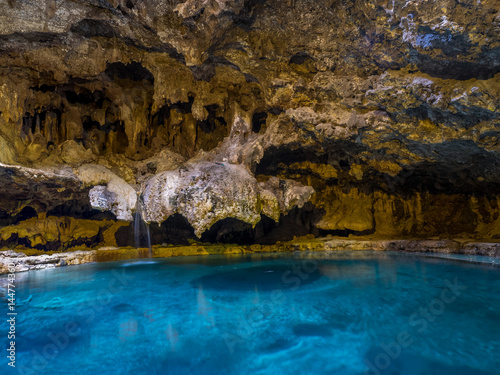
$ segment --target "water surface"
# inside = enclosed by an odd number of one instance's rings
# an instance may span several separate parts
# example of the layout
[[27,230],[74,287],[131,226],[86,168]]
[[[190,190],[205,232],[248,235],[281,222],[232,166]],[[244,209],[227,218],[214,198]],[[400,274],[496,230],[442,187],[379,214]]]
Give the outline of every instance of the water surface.
[[[18,274],[17,281],[16,370],[8,368],[6,358],[0,362],[0,374],[159,374],[269,374],[273,375],[304,374],[462,375],[500,374],[500,267],[489,264],[487,258],[479,259],[483,264],[405,254],[374,252],[323,252],[272,255],[188,257],[92,264]],[[3,318],[0,327],[2,347],[7,348],[7,322]],[[2,314],[6,317],[6,304],[4,299]]]

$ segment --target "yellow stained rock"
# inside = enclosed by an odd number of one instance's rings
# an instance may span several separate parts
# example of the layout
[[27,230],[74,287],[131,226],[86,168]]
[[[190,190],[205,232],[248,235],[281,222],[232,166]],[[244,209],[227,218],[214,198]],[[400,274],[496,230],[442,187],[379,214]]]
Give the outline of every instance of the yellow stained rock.
[[108,221],[102,221],[75,219],[70,217],[57,217],[51,216],[43,218],[32,218],[21,222],[17,224],[0,228],[0,237],[3,241],[7,241],[12,235],[16,235],[20,238],[29,240],[32,247],[58,241],[64,246],[68,246],[74,241],[89,239],[97,236],[101,228],[105,228],[113,224]]

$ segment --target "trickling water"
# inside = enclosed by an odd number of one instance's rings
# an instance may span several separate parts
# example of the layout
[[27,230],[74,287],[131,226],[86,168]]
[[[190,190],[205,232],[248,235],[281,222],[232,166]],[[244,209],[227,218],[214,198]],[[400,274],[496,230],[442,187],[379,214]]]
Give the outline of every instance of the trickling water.
[[134,231],[135,247],[138,248],[140,247],[140,226],[142,218],[141,219],[140,211],[139,206],[140,208],[139,199],[137,199],[135,216],[134,217]]
[[145,222],[146,227],[147,241],[149,252],[149,257],[152,258],[152,245],[151,241],[150,228],[149,224]]
[[143,220],[141,199],[138,195],[136,206],[136,209],[134,219],[134,230],[135,248],[142,248],[141,234],[145,230],[146,243],[149,250],[149,257],[152,258],[152,248],[150,230],[149,224]]

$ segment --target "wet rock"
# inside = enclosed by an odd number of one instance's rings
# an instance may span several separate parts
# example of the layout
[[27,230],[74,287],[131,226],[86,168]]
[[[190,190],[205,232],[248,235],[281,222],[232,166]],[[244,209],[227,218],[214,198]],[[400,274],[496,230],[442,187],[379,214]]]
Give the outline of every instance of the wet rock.
[[[196,235],[200,235],[218,221],[230,217],[254,225],[260,221],[260,212],[268,212],[273,217],[278,217],[280,212],[286,212],[296,205],[303,205],[310,197],[312,193],[312,188],[304,187],[298,183],[291,181],[282,181],[282,187],[278,179],[263,186],[265,208],[262,207],[260,194],[261,188],[255,179],[244,166],[225,163],[200,162],[195,164],[187,164],[175,171],[164,172],[155,176],[148,182],[144,193],[145,221],[162,222],[172,215],[178,213],[185,217],[194,228]],[[269,187],[275,190],[279,197],[272,198],[272,192]],[[280,210],[277,215],[270,212],[277,208]],[[272,205],[274,200],[279,205]]]
[[500,243],[475,243],[466,243],[462,248],[460,252],[470,255],[480,255],[494,257],[500,257]]
[[27,256],[23,253],[14,251],[15,250],[9,250],[5,251],[0,251],[0,257],[9,258],[14,258]]

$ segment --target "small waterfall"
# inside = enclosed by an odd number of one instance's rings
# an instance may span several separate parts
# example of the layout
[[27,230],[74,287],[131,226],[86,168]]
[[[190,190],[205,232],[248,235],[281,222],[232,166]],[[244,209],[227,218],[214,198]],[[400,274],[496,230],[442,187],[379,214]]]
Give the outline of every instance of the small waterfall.
[[137,249],[141,248],[144,243],[144,239],[142,238],[141,234],[145,233],[145,241],[149,250],[149,257],[152,258],[152,248],[150,230],[149,224],[143,220],[143,214],[142,216],[143,206],[142,198],[139,194],[137,198],[136,209],[134,219],[134,232],[135,246]]

